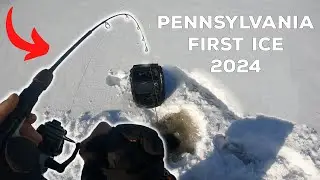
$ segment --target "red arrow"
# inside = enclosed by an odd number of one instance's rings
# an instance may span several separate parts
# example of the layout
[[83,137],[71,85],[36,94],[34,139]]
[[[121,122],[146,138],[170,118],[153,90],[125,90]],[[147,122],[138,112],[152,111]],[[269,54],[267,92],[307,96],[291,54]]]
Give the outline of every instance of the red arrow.
[[30,53],[25,56],[24,61],[27,61],[40,56],[47,54],[49,50],[49,44],[43,40],[44,39],[40,36],[35,28],[33,28],[31,35],[32,39],[34,43],[33,44],[28,42],[23,39],[15,32],[12,21],[12,13],[13,7],[11,7],[7,15],[6,24],[6,28],[8,36],[12,44],[18,48],[26,51]]

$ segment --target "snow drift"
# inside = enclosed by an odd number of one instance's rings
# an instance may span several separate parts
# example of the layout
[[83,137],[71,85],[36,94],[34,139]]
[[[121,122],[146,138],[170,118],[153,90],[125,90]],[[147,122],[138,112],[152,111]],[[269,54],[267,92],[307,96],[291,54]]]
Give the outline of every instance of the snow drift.
[[[127,108],[116,110],[106,110],[94,115],[89,110],[76,119],[69,116],[72,109],[66,110],[47,109],[44,115],[48,119],[55,117],[61,120],[69,132],[68,136],[79,141],[85,138],[99,121],[108,121],[113,124],[129,122],[151,126],[158,120],[163,120],[169,114],[187,111],[190,117],[188,121],[180,121],[186,123],[192,123],[196,126],[188,126],[194,128],[196,140],[193,145],[194,152],[181,154],[179,160],[174,162],[168,160],[168,165],[179,178],[187,180],[191,179],[208,180],[214,179],[235,180],[251,180],[266,179],[270,180],[283,179],[293,180],[297,179],[320,179],[320,149],[319,136],[315,130],[304,125],[298,125],[277,118],[260,115],[255,117],[243,117],[234,98],[223,89],[207,80],[204,75],[198,72],[189,73],[177,67],[164,67],[167,92],[167,99],[164,104],[156,109],[141,109],[136,107],[132,101],[128,76],[128,72],[111,70],[106,78],[106,84],[116,89],[116,96],[120,97]],[[229,141],[242,145],[246,153],[254,159],[252,163],[247,163],[232,154],[215,149],[213,138],[219,134],[225,135]],[[47,172],[46,177],[50,179],[79,179],[83,163],[80,157],[75,160],[62,175],[52,171]],[[73,146],[66,144],[62,155],[56,159],[61,161],[72,152]],[[191,140],[186,137],[186,141]]]

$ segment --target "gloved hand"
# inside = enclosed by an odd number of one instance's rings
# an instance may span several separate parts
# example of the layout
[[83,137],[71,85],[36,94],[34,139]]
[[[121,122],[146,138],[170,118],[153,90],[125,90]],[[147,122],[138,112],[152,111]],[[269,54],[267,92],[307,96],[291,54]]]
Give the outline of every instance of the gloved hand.
[[100,122],[92,132],[89,137],[88,137],[84,140],[81,143],[81,148],[79,153],[81,157],[84,161],[85,162],[90,160],[94,155],[90,152],[87,151],[87,146],[88,142],[89,142],[96,137],[101,136],[99,135],[104,135],[108,134],[108,133],[112,128],[112,126],[106,122]]
[[[35,114],[30,114],[30,115],[26,120],[22,126],[20,130],[20,135],[30,140],[36,144],[38,144],[42,141],[42,137],[32,126],[33,123],[35,122],[37,118]],[[12,94],[4,101],[0,104],[0,126],[5,119],[16,107],[19,101],[19,96],[16,94]]]
[[80,154],[84,161],[84,167],[82,171],[82,180],[92,180],[90,179],[101,180],[105,179],[114,180],[131,180],[152,179],[159,180],[166,179],[174,180],[177,179],[165,169],[164,160],[164,150],[163,143],[159,137],[157,132],[145,126],[130,124],[122,124],[112,127],[107,122],[101,122],[87,139],[83,141],[80,151]]
[[[42,141],[42,136],[31,126],[37,119],[36,115],[30,114],[28,118],[25,121],[20,130],[20,134],[23,138],[25,143],[22,147],[16,147],[12,149],[17,152],[20,158],[24,159],[23,164],[27,164],[30,162],[38,162],[37,156],[34,156],[34,153],[31,153],[27,150],[30,150],[30,146],[37,149],[38,144]],[[6,149],[5,152],[0,152],[0,177],[5,177],[5,179],[16,180],[23,180],[27,179],[40,180],[45,179],[41,175],[40,170],[37,169],[29,173],[22,173],[14,167],[20,167],[20,165],[16,164],[9,160],[7,155],[10,154],[10,150]],[[19,101],[19,96],[15,94],[11,94],[5,101],[0,104],[0,126],[6,118],[16,107]]]

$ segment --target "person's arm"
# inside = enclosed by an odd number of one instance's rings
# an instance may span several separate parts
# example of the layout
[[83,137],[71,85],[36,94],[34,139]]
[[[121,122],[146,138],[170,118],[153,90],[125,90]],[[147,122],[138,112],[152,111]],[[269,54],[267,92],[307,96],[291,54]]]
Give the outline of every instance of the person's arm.
[[[22,136],[27,138],[36,144],[38,144],[42,141],[42,137],[32,126],[32,125],[36,120],[37,118],[35,114],[30,114],[30,115],[25,121],[20,130],[21,137]],[[1,124],[5,119],[16,107],[19,101],[19,96],[16,94],[12,94],[4,101],[0,104],[0,127],[1,125]]]
[[[21,180],[29,179],[38,180],[46,180],[42,176],[40,171],[37,169],[29,173],[21,173],[14,168],[17,167],[16,164],[12,164],[8,159],[7,155],[9,150],[6,148],[5,152],[0,152],[0,177],[7,177],[4,179]],[[20,130],[20,134],[25,140],[28,144],[32,144],[35,148],[42,140],[42,136],[31,126],[36,121],[37,117],[33,114],[30,114],[28,118],[25,121]],[[16,107],[19,101],[19,95],[13,94],[0,104],[0,126],[4,122],[6,118]],[[19,149],[22,153],[28,152],[26,147],[19,147],[12,149],[14,150]],[[27,153],[26,155],[26,159],[35,157],[31,156]],[[37,161],[37,159],[33,159],[30,161]],[[26,162],[30,162],[27,159]]]

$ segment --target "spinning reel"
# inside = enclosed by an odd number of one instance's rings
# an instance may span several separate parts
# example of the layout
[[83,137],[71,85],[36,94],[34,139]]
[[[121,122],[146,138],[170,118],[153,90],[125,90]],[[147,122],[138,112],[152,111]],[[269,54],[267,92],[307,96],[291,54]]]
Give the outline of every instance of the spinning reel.
[[0,125],[0,155],[6,159],[6,161],[0,161],[0,177],[7,177],[3,174],[7,173],[4,169],[8,164],[12,170],[16,172],[27,173],[35,173],[40,170],[42,175],[48,168],[53,169],[59,172],[63,172],[67,165],[75,159],[76,155],[80,148],[80,143],[76,143],[76,147],[71,157],[63,163],[61,165],[53,159],[57,155],[61,154],[63,145],[65,140],[74,143],[74,141],[66,137],[67,131],[61,127],[61,123],[59,121],[55,120],[46,123],[40,126],[37,130],[43,137],[43,141],[39,146],[39,147],[29,140],[19,135],[20,129],[25,120],[30,114],[42,93],[49,87],[52,82],[55,71],[62,62],[87,38],[97,29],[104,24],[110,26],[108,21],[116,17],[123,16],[128,17],[133,19],[137,26],[137,29],[141,35],[143,44],[145,45],[145,52],[148,52],[147,44],[140,26],[136,19],[131,15],[127,13],[118,13],[108,18],[95,26],[86,33],[61,56],[50,68],[41,70],[34,78],[31,84],[22,91],[19,96],[19,101],[16,107],[4,120]]
[[56,120],[53,120],[53,121],[45,123],[44,125],[40,125],[38,129],[36,130],[42,135],[43,139],[44,140],[40,143],[38,147],[41,152],[45,155],[44,166],[43,172],[45,172],[47,168],[49,168],[55,170],[60,173],[64,171],[67,166],[74,160],[77,154],[80,149],[80,143],[76,143],[76,147],[73,153],[68,160],[61,164],[58,163],[52,158],[59,155],[62,153],[64,142],[65,140],[71,142],[71,143],[75,143],[76,142],[71,139],[67,137],[66,138],[67,131],[62,127],[60,122]]
[[[5,156],[8,163],[14,171],[23,172],[29,172],[35,169],[40,170],[41,174],[45,173],[48,169],[52,169],[60,173],[62,173],[65,169],[75,158],[80,148],[80,143],[76,143],[76,147],[72,155],[64,163],[60,164],[54,160],[54,156],[55,157],[61,154],[63,149],[64,141],[68,141],[74,143],[74,141],[66,137],[67,131],[62,127],[60,121],[54,120],[41,125],[40,125],[36,132],[42,135],[43,140],[37,147],[31,142],[22,137],[13,137],[8,140],[6,150]],[[22,153],[21,148],[24,148]]]

